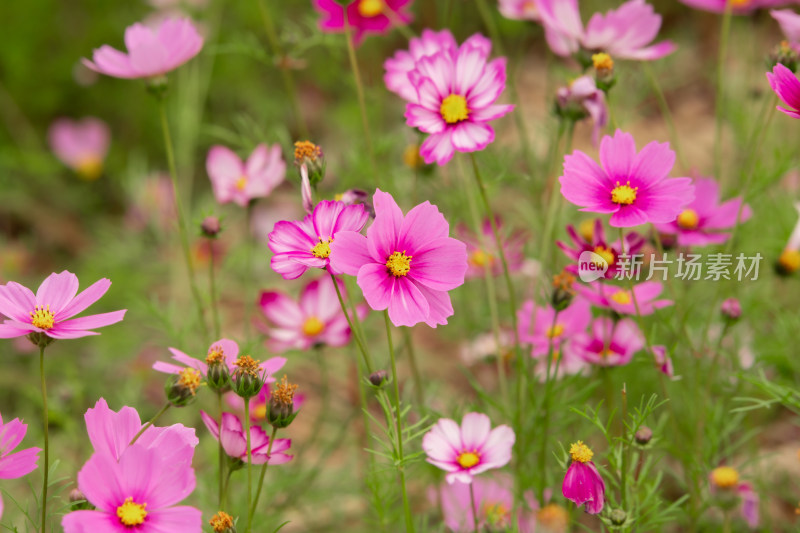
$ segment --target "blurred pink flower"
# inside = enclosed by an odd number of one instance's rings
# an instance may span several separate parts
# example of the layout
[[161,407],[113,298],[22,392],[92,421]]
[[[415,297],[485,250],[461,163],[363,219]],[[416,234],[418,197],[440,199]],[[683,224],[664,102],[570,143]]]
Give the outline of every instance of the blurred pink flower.
[[722,203],[719,202],[719,184],[712,178],[696,178],[693,183],[695,187],[695,198],[678,216],[674,221],[666,224],[657,224],[656,229],[661,233],[671,235],[677,235],[677,245],[682,246],[701,246],[724,243],[730,237],[730,233],[724,233],[720,230],[730,229],[736,226],[738,216],[738,223],[743,223],[752,216],[752,211],[749,205],[742,206],[742,198],[738,197]]
[[[236,415],[226,412],[222,413],[222,427],[220,436],[220,426],[215,419],[201,410],[201,418],[211,434],[217,441],[221,441],[225,453],[232,458],[247,462],[247,447],[246,435],[242,423]],[[267,452],[269,448],[270,438],[260,426],[250,426],[251,464],[283,464],[288,462],[294,457],[285,453],[291,446],[291,439],[275,439],[269,454]]]
[[584,75],[570,82],[568,86],[559,88],[556,93],[558,105],[564,112],[569,113],[575,109],[579,112],[583,111],[591,118],[593,123],[592,140],[593,145],[597,145],[600,134],[608,123],[609,113],[604,91],[597,88],[594,76]]
[[[281,353],[292,349],[308,350],[317,345],[324,345],[338,347],[348,344],[352,335],[346,318],[342,312],[334,284],[328,276],[310,282],[303,289],[297,302],[280,291],[261,291],[259,303],[262,312],[267,321],[267,325],[257,324],[268,338],[266,343],[271,352]],[[361,304],[358,308],[359,319],[363,319],[369,310]],[[345,290],[344,284],[337,280],[343,295]]]
[[203,39],[189,19],[185,18],[165,20],[156,30],[138,23],[128,27],[125,32],[125,43],[128,53],[126,54],[106,45],[94,50],[93,61],[82,60],[87,67],[102,74],[122,79],[151,78],[161,76],[177,68],[198,54],[203,45]]
[[[504,273],[489,219],[484,219],[481,226],[481,236],[475,235],[466,225],[461,224],[457,227],[456,232],[459,239],[467,245],[468,267],[465,277],[468,279],[484,277],[487,267],[493,276],[500,276]],[[526,236],[521,232],[516,232],[502,238],[502,244],[504,253],[510,273],[520,271],[524,260],[523,249]],[[495,220],[497,229],[502,234],[503,223],[498,216]]]
[[740,504],[740,511],[742,516],[749,526],[754,529],[759,526],[759,507],[760,501],[758,493],[755,492],[751,483],[747,482],[742,482],[737,486],[737,491],[741,499]]
[[537,5],[538,0],[499,0],[499,10],[502,15],[507,18],[517,20],[527,20],[536,21],[540,20],[540,16]]
[[368,219],[368,214],[362,205],[346,205],[342,202],[322,200],[316,205],[312,214],[307,216],[301,221],[281,221],[276,223],[268,238],[268,247],[274,254],[271,260],[271,268],[286,280],[297,279],[309,268],[328,268],[334,275],[341,272],[330,260],[332,243],[338,238],[337,234],[361,231]]
[[727,4],[730,3],[734,14],[748,14],[758,9],[784,6],[796,3],[796,1],[790,0],[678,0],[690,7],[716,13],[724,13]]
[[437,467],[447,472],[446,481],[451,484],[457,481],[468,484],[472,482],[474,476],[491,469],[501,468],[507,464],[511,459],[515,435],[510,427],[502,425],[492,429],[489,417],[484,414],[473,412],[464,415],[461,426],[451,419],[439,419],[423,437],[422,447],[427,455],[427,461]]
[[280,146],[276,144],[270,148],[265,144],[259,144],[244,163],[234,152],[226,147],[218,145],[212,146],[207,155],[206,168],[211,181],[214,195],[218,203],[224,204],[232,201],[245,208],[251,200],[268,196],[271,191],[285,179],[286,164],[282,156]]
[[[231,376],[236,368],[234,364],[239,355],[239,345],[234,341],[223,338],[211,344],[208,350],[205,360],[196,359],[175,348],[168,348],[172,354],[171,358],[185,366],[158,361],[151,366],[155,371],[171,374],[178,374],[187,367],[197,370],[205,377],[207,376],[209,359],[223,357]],[[259,364],[262,373],[267,375],[266,382],[275,382],[273,374],[282,368],[287,360],[282,357],[273,357]]]
[[671,379],[674,377],[674,370],[672,360],[668,354],[665,346],[661,345],[652,345],[652,351],[655,363],[661,372]]
[[[578,232],[572,224],[566,227],[567,232],[576,248],[570,248],[565,242],[557,241],[557,245],[573,263],[564,268],[571,273],[578,273],[578,262],[582,253],[587,251],[592,252],[602,257],[608,267],[605,273],[605,279],[614,279],[620,272],[620,264],[617,258],[624,252],[619,239],[610,242],[606,240],[602,219],[596,219],[590,226],[582,224]],[[624,251],[627,255],[632,256],[638,253],[645,243],[645,238],[636,232],[629,232],[624,235],[625,241]]]
[[[413,81],[418,75],[416,72],[417,64],[422,58],[432,56],[441,51],[447,57],[454,58],[459,48],[457,43],[451,32],[447,28],[437,32],[429,29],[424,29],[420,37],[410,38],[408,50],[399,50],[390,58],[384,62],[384,81],[388,89],[408,102],[418,103],[419,96]],[[482,37],[477,35],[470,38],[466,43],[479,41],[484,47],[490,44]]]
[[103,163],[109,149],[110,133],[108,126],[101,120],[90,116],[79,121],[75,121],[65,118],[58,119],[51,124],[48,131],[48,140],[51,148],[56,156],[66,165],[72,169],[82,178],[88,180],[94,180],[100,177],[103,171]]
[[341,231],[331,247],[331,264],[338,271],[355,276],[369,306],[374,310],[387,310],[394,326],[412,326],[422,321],[432,327],[447,324],[447,318],[454,313],[448,292],[463,284],[467,265],[466,246],[461,242],[448,236],[449,225],[437,207],[427,202],[417,205],[405,216],[391,195],[378,189],[373,196],[376,218],[367,231],[367,237],[353,231]]
[[759,506],[760,500],[758,494],[754,491],[751,483],[746,481],[741,481],[738,470],[730,466],[724,465],[713,469],[709,475],[710,487],[712,495],[724,495],[725,505],[727,505],[730,497],[738,498],[740,512],[742,517],[752,529],[756,529],[759,525]]
[[789,109],[779,106],[775,106],[778,110],[794,118],[800,118],[800,82],[793,72],[782,64],[779,63],[774,66],[772,73],[767,73],[766,76],[772,89]]
[[577,284],[573,285],[578,295],[588,300],[592,305],[600,308],[612,310],[619,314],[636,315],[638,306],[638,312],[641,316],[652,314],[655,310],[672,305],[674,302],[670,300],[657,300],[663,289],[662,283],[655,281],[645,281],[633,286],[633,291],[604,283]]
[[564,157],[564,174],[560,177],[561,193],[569,202],[584,208],[580,211],[611,214],[609,224],[613,227],[631,227],[646,223],[666,223],[675,220],[685,206],[695,199],[694,188],[689,178],[667,178],[675,162],[675,152],[670,149],[668,143],[651,142],[637,153],[633,136],[618,129],[614,137],[606,136],[601,140],[600,157],[601,166],[580,150]]
[[790,45],[797,53],[800,53],[800,15],[790,10],[786,9],[787,10],[771,10],[770,13],[773,18],[777,21],[782,31]]
[[65,270],[58,274],[53,273],[43,281],[35,295],[31,290],[13,281],[0,286],[0,314],[8,317],[0,326],[0,338],[11,338],[24,336],[34,333],[43,334],[54,339],[71,339],[100,334],[90,330],[116,323],[123,319],[126,310],[86,316],[78,318],[71,318],[94,303],[106,293],[112,283],[104,277],[77,295],[79,283],[76,275]]
[[393,26],[406,25],[413,20],[413,15],[406,10],[412,0],[355,0],[343,5],[335,0],[313,0],[313,6],[323,17],[319,22],[319,26],[322,31],[337,33],[347,31],[350,27],[354,32],[354,44],[359,45],[367,34],[382,34],[388,32]]
[[636,353],[645,346],[643,335],[634,321],[630,319],[615,321],[607,317],[600,317],[593,320],[589,333],[581,333],[575,336],[568,345],[567,349],[582,357],[586,362],[600,366],[622,366],[628,364]]
[[423,57],[416,63],[415,70],[409,74],[410,81],[416,89],[419,97],[417,102],[408,101],[405,114],[407,124],[431,135],[420,145],[420,153],[426,163],[446,164],[453,156],[455,151],[464,152],[481,151],[493,141],[495,134],[488,122],[502,117],[513,109],[514,105],[494,105],[505,88],[506,78],[506,58],[499,58],[486,63],[492,46],[489,40],[481,37],[474,37],[459,48],[455,56],[444,51]]
[[133,231],[141,231],[152,224],[159,232],[166,232],[175,226],[175,214],[174,191],[171,180],[167,174],[156,173],[137,181],[134,185],[135,189],[130,193],[132,200],[125,215],[125,222]]
[[17,418],[5,423],[0,415],[0,479],[12,479],[24,476],[36,469],[40,448],[33,447],[13,452],[19,445],[27,433],[27,425]]
[[550,349],[551,342],[554,355],[559,352],[562,344],[576,335],[585,331],[591,321],[592,317],[589,302],[581,298],[575,298],[567,308],[556,315],[551,305],[535,307],[533,300],[526,301],[517,314],[518,318],[519,337],[521,341],[532,345],[531,355],[536,358],[546,356]]
[[572,462],[564,478],[562,486],[562,493],[565,498],[571,500],[579,507],[586,503],[585,511],[589,514],[597,514],[601,512],[604,506],[605,498],[605,484],[596,467],[592,461],[593,453],[581,440],[571,445],[569,452],[572,458]]

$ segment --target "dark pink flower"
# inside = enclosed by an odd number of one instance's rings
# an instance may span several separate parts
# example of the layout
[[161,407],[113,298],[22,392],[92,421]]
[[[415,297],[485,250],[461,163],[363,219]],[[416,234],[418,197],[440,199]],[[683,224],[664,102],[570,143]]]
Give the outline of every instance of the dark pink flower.
[[607,317],[600,317],[593,320],[589,333],[580,333],[573,338],[565,349],[581,356],[586,362],[600,366],[622,366],[628,364],[636,353],[645,346],[644,337],[635,322],[629,318],[615,321]]
[[412,21],[414,17],[406,10],[413,0],[355,0],[343,5],[335,0],[313,0],[313,6],[323,17],[319,23],[320,29],[325,32],[343,32],[350,28],[354,30],[354,44],[359,45],[367,34],[382,34],[387,32],[395,25],[406,25]]
[[48,140],[51,148],[56,156],[66,165],[72,169],[81,177],[87,180],[93,180],[102,176],[104,160],[108,151],[110,140],[110,132],[108,126],[101,120],[92,117],[88,117],[76,122],[66,118],[58,119],[51,124],[48,131]]
[[772,89],[778,96],[790,109],[779,106],[775,106],[778,110],[794,118],[800,118],[800,81],[791,70],[779,63],[774,66],[772,73],[767,73],[766,76]]
[[206,163],[207,172],[211,180],[213,192],[218,203],[223,204],[232,201],[245,208],[251,200],[268,196],[272,190],[285,180],[286,164],[282,157],[280,145],[269,147],[265,144],[259,144],[244,163],[234,152],[226,147],[219,145],[212,146],[208,153]]
[[373,197],[376,218],[367,231],[366,237],[354,231],[341,231],[331,246],[331,265],[338,271],[355,276],[369,306],[374,310],[388,310],[391,321],[397,326],[412,326],[422,321],[432,327],[445,324],[453,312],[448,291],[462,285],[467,267],[466,245],[448,236],[450,226],[437,208],[428,202],[418,205],[405,216],[390,194],[377,189]]
[[[222,414],[222,429],[220,434],[220,426],[215,419],[201,410],[200,412],[202,420],[214,438],[222,443],[223,449],[228,456],[247,463],[247,444],[246,435],[242,423],[236,415],[226,412]],[[252,464],[283,464],[289,461],[294,457],[285,453],[291,446],[291,439],[276,439],[269,454],[267,452],[269,448],[270,438],[260,426],[252,425],[250,429],[250,441],[251,449],[250,456]]]
[[597,514],[601,512],[604,506],[605,498],[605,484],[596,467],[592,461],[593,453],[581,440],[571,445],[569,452],[572,458],[572,462],[564,478],[562,486],[562,493],[565,498],[571,500],[578,506],[586,504],[585,511],[589,514]]
[[657,300],[663,289],[662,283],[655,281],[646,281],[633,286],[632,291],[603,283],[577,284],[573,285],[577,293],[588,300],[591,304],[597,307],[612,310],[620,314],[636,315],[638,305],[638,315],[651,315],[655,310],[672,305],[674,301],[668,300]]
[[[582,224],[578,232],[572,224],[566,227],[567,232],[575,247],[571,249],[565,242],[557,241],[557,245],[574,263],[567,266],[566,270],[572,273],[579,273],[578,262],[582,254],[587,251],[599,255],[608,267],[604,275],[605,279],[613,279],[620,273],[618,258],[623,253],[623,248],[619,239],[612,241],[606,239],[603,223],[601,219],[596,219],[591,226]],[[637,254],[642,248],[645,242],[645,238],[636,232],[628,232],[625,236],[624,252],[630,256]]]

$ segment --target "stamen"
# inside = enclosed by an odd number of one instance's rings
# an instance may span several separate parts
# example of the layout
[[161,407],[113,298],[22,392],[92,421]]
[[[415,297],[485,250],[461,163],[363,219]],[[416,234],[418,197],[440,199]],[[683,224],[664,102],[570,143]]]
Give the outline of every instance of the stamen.
[[469,115],[466,98],[460,95],[451,94],[442,101],[440,108],[440,113],[443,119],[449,124],[454,124],[468,119]]
[[124,500],[123,504],[117,508],[116,513],[122,524],[126,526],[137,526],[143,524],[147,515],[146,507],[147,503],[141,504],[135,503],[132,497],[129,497]]
[[54,325],[54,314],[50,310],[49,305],[45,306],[36,305],[33,312],[30,312],[31,320],[32,325],[44,330],[50,330]]
[[463,468],[467,469],[472,467],[476,465],[480,462],[480,456],[477,452],[473,451],[465,451],[460,453],[457,459],[458,464]]
[[637,197],[638,187],[630,187],[630,181],[627,181],[625,185],[620,185],[619,181],[616,181],[616,187],[611,191],[612,202],[622,205],[628,205],[633,204]]
[[582,441],[578,441],[571,445],[569,452],[573,460],[578,462],[585,463],[591,461],[593,456],[593,452]]
[[391,274],[397,277],[402,277],[407,275],[410,271],[410,264],[413,256],[406,256],[405,251],[401,252],[395,251],[387,258],[386,266]]

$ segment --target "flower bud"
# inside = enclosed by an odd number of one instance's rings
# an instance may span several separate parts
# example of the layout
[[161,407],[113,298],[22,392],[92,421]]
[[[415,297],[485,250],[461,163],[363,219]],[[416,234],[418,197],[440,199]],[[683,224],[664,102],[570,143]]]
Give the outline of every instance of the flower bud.
[[201,382],[201,373],[194,368],[186,367],[178,374],[174,374],[169,376],[165,385],[165,393],[169,402],[176,407],[183,407],[188,405],[194,401],[196,397],[196,391]]
[[561,273],[553,277],[553,284],[554,290],[552,294],[551,301],[554,309],[560,312],[567,308],[570,304],[575,294],[575,291],[572,286],[575,281],[575,277],[563,270]]
[[798,64],[798,54],[785,39],[778,45],[774,49],[770,54],[767,64],[767,68],[771,71],[776,64],[781,64],[783,65],[793,72],[797,70]]
[[164,75],[160,75],[162,76],[153,77],[146,80],[146,91],[155,96],[159,99],[163,98],[167,92],[168,86],[168,78]]
[[635,442],[642,446],[649,444],[652,439],[653,435],[653,430],[646,426],[641,426],[634,436]]
[[220,511],[212,517],[209,522],[213,529],[214,533],[236,533],[233,517],[223,511]]
[[607,93],[612,88],[616,82],[616,79],[614,69],[614,62],[610,55],[606,53],[598,53],[592,55],[592,64],[594,68],[597,87]]
[[623,510],[618,508],[613,510],[609,514],[609,519],[614,526],[620,526],[624,525],[627,521],[627,513]]
[[96,508],[90,503],[89,503],[85,496],[79,489],[76,488],[71,491],[69,495],[69,499],[71,510],[75,511],[82,510],[93,510]]
[[214,216],[208,216],[203,219],[201,226],[201,231],[204,236],[210,238],[216,238],[221,231],[221,224],[219,218]]
[[740,302],[735,298],[729,298],[721,303],[720,310],[724,317],[730,321],[735,321],[739,319],[742,312]]
[[301,168],[305,166],[307,170],[310,183],[314,189],[324,179],[326,164],[321,148],[309,141],[299,141],[294,143],[295,149],[294,153],[295,159],[295,164]]
[[213,346],[206,358],[206,363],[208,367],[206,378],[207,384],[212,391],[219,393],[223,393],[229,391],[231,387],[231,380],[229,370],[223,353],[221,348],[217,346]]
[[369,381],[373,386],[378,388],[382,387],[384,383],[388,380],[388,372],[385,370],[379,370],[372,373],[369,377]]
[[254,359],[248,355],[244,355],[239,357],[235,363],[236,369],[231,377],[232,387],[233,391],[239,396],[246,400],[255,396],[259,393],[265,382],[265,376],[259,365],[260,361]]
[[271,395],[268,409],[267,418],[268,421],[275,429],[288,427],[292,422],[298,413],[294,412],[293,397],[298,386],[294,384],[289,383],[285,374],[281,381],[277,383]]

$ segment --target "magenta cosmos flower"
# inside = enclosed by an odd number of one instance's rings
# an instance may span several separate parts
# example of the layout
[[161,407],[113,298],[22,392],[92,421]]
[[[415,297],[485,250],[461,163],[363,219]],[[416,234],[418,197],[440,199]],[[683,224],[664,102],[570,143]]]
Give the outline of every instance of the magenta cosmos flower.
[[342,202],[323,200],[316,205],[312,214],[307,216],[301,221],[281,221],[275,224],[273,231],[268,235],[268,246],[274,255],[271,260],[271,268],[285,279],[289,280],[298,278],[309,268],[328,268],[333,275],[342,273],[330,260],[332,243],[340,232],[360,232],[370,217],[363,205],[347,205]]
[[51,124],[48,131],[48,141],[53,152],[63,163],[73,170],[81,177],[87,180],[93,180],[99,178],[103,171],[103,163],[109,149],[110,135],[108,126],[101,120],[92,117],[88,117],[76,122],[66,118],[58,119]]
[[537,5],[538,0],[499,0],[499,12],[505,17],[514,20],[524,20],[537,21],[541,19]]
[[776,64],[773,69],[773,73],[766,73],[767,78],[772,89],[778,96],[790,109],[779,106],[775,106],[778,110],[794,118],[800,118],[800,81],[791,70],[781,64]]
[[699,178],[694,181],[695,191],[695,198],[678,216],[673,222],[656,225],[656,229],[662,234],[677,235],[677,245],[682,246],[703,246],[711,244],[721,244],[728,240],[730,233],[723,232],[749,219],[752,215],[752,209],[747,205],[742,206],[742,198],[738,197],[720,204],[719,197],[719,186],[715,179],[709,178]]
[[502,425],[492,429],[490,420],[487,415],[475,412],[464,415],[461,426],[451,419],[441,419],[423,436],[422,447],[427,455],[427,461],[437,467],[447,472],[446,480],[449,484],[458,481],[471,484],[474,476],[488,470],[505,466],[511,459],[515,435],[510,427]]
[[547,354],[552,346],[553,353],[559,352],[561,344],[587,328],[592,318],[589,302],[581,298],[575,298],[567,308],[556,315],[552,306],[536,307],[532,300],[526,301],[517,314],[520,340],[533,346],[531,355],[538,358]]
[[[418,75],[416,71],[417,63],[423,58],[442,52],[448,57],[454,58],[459,47],[451,32],[445,29],[438,32],[428,29],[424,29],[420,37],[410,38],[408,50],[399,50],[390,58],[384,62],[384,81],[388,89],[408,102],[418,103],[419,96],[413,82]],[[490,41],[479,35],[475,35],[467,41],[485,47],[490,47]]]
[[604,506],[605,496],[605,484],[596,467],[592,461],[593,453],[581,440],[571,445],[569,452],[572,458],[572,462],[564,478],[562,486],[562,493],[565,498],[571,500],[579,507],[584,504],[586,513],[591,514],[597,514],[601,512]]
[[800,53],[800,15],[790,10],[773,10],[769,12],[773,18],[777,21],[789,44],[796,52]]
[[338,271],[355,276],[369,306],[374,310],[387,310],[394,326],[412,326],[422,321],[432,327],[447,324],[447,318],[454,313],[448,291],[463,284],[467,265],[466,245],[448,236],[449,225],[436,206],[426,202],[415,207],[404,216],[392,196],[377,189],[373,197],[376,218],[367,231],[366,237],[354,231],[341,231],[331,246],[331,264]]
[[666,41],[650,46],[651,42],[655,39],[661,26],[662,17],[654,12],[653,7],[642,0],[630,0],[619,7],[604,14],[596,13],[592,16],[584,29],[579,10],[577,0],[537,0],[541,21],[544,27],[546,40],[554,53],[561,56],[569,56],[577,52],[582,48],[592,52],[600,51],[608,53],[614,58],[649,61],[661,58],[673,52],[677,47],[670,41]]
[[[246,436],[242,423],[237,416],[231,413],[222,413],[222,429],[220,435],[220,426],[215,419],[201,410],[201,418],[209,431],[217,441],[221,441],[225,453],[232,458],[247,462],[247,443]],[[270,439],[261,426],[250,426],[251,464],[283,464],[290,461],[294,457],[285,453],[291,446],[291,439],[275,439],[269,454],[267,452],[269,448]]]
[[71,339],[100,334],[90,330],[116,323],[123,319],[126,310],[73,318],[77,314],[83,311],[106,293],[112,283],[104,277],[77,295],[79,283],[76,275],[65,270],[58,274],[54,273],[47,277],[39,287],[36,294],[27,288],[15,282],[10,282],[0,287],[0,313],[8,318],[0,326],[0,338],[12,338],[37,333],[43,334],[54,339]]
[[[581,224],[577,231],[571,224],[566,227],[567,232],[573,243],[574,248],[569,247],[565,242],[557,241],[557,245],[574,263],[567,266],[566,270],[573,273],[578,273],[579,269],[578,264],[581,254],[588,251],[600,256],[608,267],[605,273],[605,279],[614,279],[620,272],[620,265],[618,259],[623,251],[620,239],[609,242],[606,238],[602,220],[597,219]],[[627,255],[632,256],[638,253],[642,248],[645,242],[645,238],[636,232],[629,232],[624,236],[625,242],[624,250]]]
[[[348,344],[352,335],[345,316],[342,311],[333,282],[330,278],[325,277],[309,283],[304,287],[297,302],[279,291],[265,291],[261,293],[259,303],[262,312],[269,324],[260,326],[263,332],[268,336],[267,345],[270,351],[278,353],[293,349],[307,350],[317,345],[324,345],[338,347]],[[367,313],[367,307],[362,305],[357,307],[359,318],[363,319]],[[344,284],[337,279],[341,292],[345,291]]]
[[582,358],[589,363],[600,366],[622,366],[628,364],[636,353],[645,346],[644,337],[635,322],[629,318],[615,321],[607,317],[600,317],[593,320],[589,333],[580,333],[573,338],[566,348]]
[[318,24],[322,31],[335,33],[347,31],[348,27],[354,30],[354,41],[356,45],[360,44],[367,34],[383,34],[389,31],[392,26],[406,25],[412,21],[414,17],[406,10],[412,0],[359,0],[351,1],[343,5],[335,0],[313,0],[313,6],[323,17]]
[[92,62],[84,58],[83,63],[93,71],[113,77],[126,79],[145,78],[152,78],[164,75],[185,63],[198,54],[203,45],[203,40],[190,20],[186,18],[164,20],[155,31],[139,23],[126,28],[124,40],[128,53],[126,54],[106,45],[94,51]]
[[577,284],[573,286],[577,293],[596,307],[612,310],[619,314],[637,315],[637,304],[639,314],[644,315],[652,314],[655,310],[672,305],[674,301],[657,299],[663,289],[662,283],[655,281],[645,281],[634,286],[632,290],[601,283]]
[[796,3],[796,1],[788,0],[679,0],[684,4],[693,8],[718,13],[724,13],[727,4],[730,3],[734,14],[748,14],[758,9],[784,6]]
[[675,154],[666,143],[651,142],[637,153],[634,139],[630,134],[617,130],[614,137],[606,136],[602,139],[600,147],[600,166],[581,150],[564,157],[564,174],[559,178],[562,194],[570,202],[581,207],[581,211],[610,214],[610,226],[615,227],[630,227],[648,223],[671,223],[695,197],[694,188],[689,178],[666,178],[674,166]]
[[494,129],[487,123],[503,116],[513,110],[514,105],[496,105],[495,102],[505,88],[506,76],[506,58],[500,58],[487,62],[491,45],[464,43],[454,57],[443,50],[421,58],[416,64],[412,82],[418,93],[418,102],[407,102],[405,116],[408,125],[431,135],[420,145],[420,153],[427,164],[434,162],[444,166],[456,152],[472,152],[482,150],[494,140]]
[[[493,276],[500,276],[504,273],[489,219],[485,219],[481,225],[481,236],[475,235],[467,226],[462,224],[457,227],[457,237],[467,245],[468,267],[465,277],[469,279],[484,278],[487,268]],[[521,269],[524,261],[523,249],[526,236],[523,232],[515,232],[510,235],[502,238],[502,245],[507,264],[510,272],[516,272]],[[496,217],[496,227],[502,236],[503,224],[499,217]]]
[[232,201],[245,208],[251,200],[268,196],[272,190],[285,179],[286,165],[281,154],[280,145],[269,147],[265,144],[259,144],[244,163],[234,152],[226,147],[218,145],[212,147],[208,153],[206,163],[207,172],[211,180],[213,192],[218,203],[223,204]]

